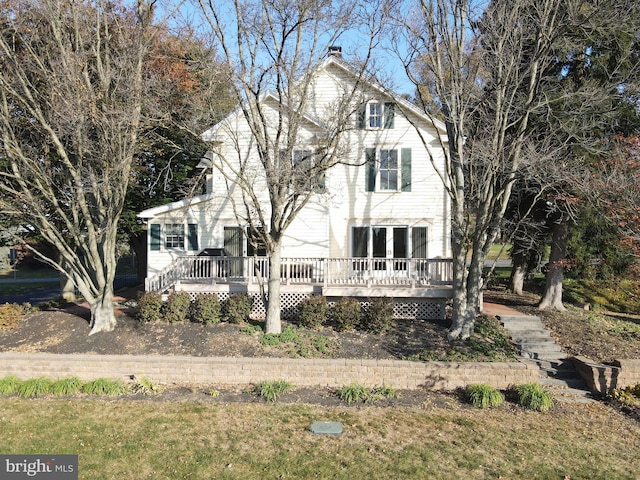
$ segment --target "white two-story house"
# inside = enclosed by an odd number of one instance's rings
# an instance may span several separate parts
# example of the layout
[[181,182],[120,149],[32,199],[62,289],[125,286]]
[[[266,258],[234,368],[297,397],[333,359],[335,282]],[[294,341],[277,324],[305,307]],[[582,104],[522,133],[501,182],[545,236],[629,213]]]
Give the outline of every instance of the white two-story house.
[[[359,83],[356,107],[350,112],[349,127],[343,133],[343,158],[315,180],[313,196],[285,232],[282,245],[282,309],[294,309],[299,300],[311,294],[321,294],[333,300],[346,295],[365,299],[376,296],[394,297],[398,316],[443,317],[445,300],[451,297],[451,260],[449,199],[444,184],[444,153],[447,143],[445,125],[431,119],[409,101],[386,90],[374,81]],[[213,146],[199,166],[207,170],[206,194],[145,210],[138,215],[148,224],[148,264],[146,289],[166,292],[171,289],[217,293],[222,299],[231,292],[257,293],[260,279],[268,265],[264,250],[250,240],[251,230],[239,207],[241,193],[229,180],[229,170],[222,174],[217,159],[252,158],[251,133],[239,109],[202,135]],[[292,164],[312,156],[314,139],[322,128],[320,118],[333,108],[337,96],[344,93],[346,85],[356,85],[356,75],[339,55],[329,55],[315,73],[305,123],[299,132],[299,146],[293,150]],[[256,159],[253,182],[257,185],[264,181],[260,164]],[[263,102],[278,102],[277,97],[266,95]],[[254,302],[255,314],[260,315],[260,302]],[[264,209],[270,208],[265,188]]]

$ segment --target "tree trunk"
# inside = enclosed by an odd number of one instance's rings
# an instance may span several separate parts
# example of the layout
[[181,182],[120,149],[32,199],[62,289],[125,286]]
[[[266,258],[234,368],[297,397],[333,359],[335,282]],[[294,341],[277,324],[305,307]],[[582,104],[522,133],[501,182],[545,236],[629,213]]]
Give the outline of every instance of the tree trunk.
[[61,298],[67,302],[72,302],[76,301],[75,288],[74,284],[69,277],[65,274],[60,273],[59,277],[60,279],[60,284]]
[[101,332],[106,332],[114,330],[117,322],[115,316],[113,302],[113,285],[107,285],[103,290],[103,295],[90,303],[91,315],[91,330],[89,334],[90,335]]
[[523,295],[523,290],[525,274],[525,271],[522,265],[515,266],[514,264],[511,275],[511,290],[514,294],[519,295]]
[[564,215],[553,227],[552,242],[549,261],[549,268],[546,279],[545,293],[538,307],[540,310],[553,309],[563,311],[567,309],[563,306],[562,296],[564,267],[566,252],[566,245],[568,234],[568,223]]
[[476,316],[478,312],[479,304],[479,298],[481,290],[482,270],[481,266],[484,260],[480,254],[472,255],[472,260],[468,268],[466,258],[466,251],[458,247],[454,246],[454,265],[453,306],[452,323],[449,329],[448,340],[451,341],[458,339],[464,340],[470,337],[474,330]]
[[274,246],[273,251],[269,252],[269,267],[268,290],[268,297],[265,327],[265,333],[277,334],[281,333],[281,304],[280,293],[281,281],[280,277],[281,265],[281,245],[278,241]]
[[74,283],[70,277],[68,272],[71,272],[72,270],[66,263],[64,256],[58,254],[58,260],[60,264],[63,268],[65,272],[59,272],[61,298],[67,302],[72,302],[76,301],[76,296],[75,292],[76,288]]

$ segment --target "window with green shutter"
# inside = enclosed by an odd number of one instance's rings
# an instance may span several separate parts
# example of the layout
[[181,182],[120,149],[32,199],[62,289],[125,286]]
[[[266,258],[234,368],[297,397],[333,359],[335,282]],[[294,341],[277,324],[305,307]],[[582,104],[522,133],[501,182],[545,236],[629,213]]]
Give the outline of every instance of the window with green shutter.
[[401,192],[411,192],[411,148],[401,148]]
[[384,105],[384,129],[394,129],[395,107],[395,103],[391,102],[385,102]]
[[188,224],[188,250],[195,251],[199,250],[198,235],[198,224]]
[[412,176],[412,153],[410,148],[402,148],[400,152],[396,149],[381,149],[377,151],[375,148],[367,148],[365,151],[365,191],[369,192],[378,191],[396,192],[400,191],[405,192],[411,192]]
[[396,104],[393,102],[386,102],[382,103],[376,100],[372,100],[359,106],[356,112],[356,128],[361,129],[377,130],[382,129],[394,129],[395,117]]
[[365,166],[365,191],[370,192],[375,191],[376,175],[377,175],[376,168],[376,148],[367,148],[365,151],[365,157],[366,161]]

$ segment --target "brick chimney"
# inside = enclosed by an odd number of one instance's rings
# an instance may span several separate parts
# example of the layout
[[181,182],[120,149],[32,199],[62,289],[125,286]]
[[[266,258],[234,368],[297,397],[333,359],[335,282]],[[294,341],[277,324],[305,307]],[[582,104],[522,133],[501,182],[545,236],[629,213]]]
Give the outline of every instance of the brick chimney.
[[328,52],[327,56],[334,56],[340,58],[342,57],[342,47],[340,46],[335,46],[333,45],[328,47]]

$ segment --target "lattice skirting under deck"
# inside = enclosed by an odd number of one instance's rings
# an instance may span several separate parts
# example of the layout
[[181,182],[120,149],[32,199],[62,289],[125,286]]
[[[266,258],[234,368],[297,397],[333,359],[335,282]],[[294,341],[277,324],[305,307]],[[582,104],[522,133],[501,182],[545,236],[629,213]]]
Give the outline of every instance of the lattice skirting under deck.
[[[402,298],[394,299],[394,317],[397,319],[414,319],[437,320],[445,318],[445,313],[446,301],[442,299]],[[301,301],[311,296],[311,293],[289,292],[283,292],[281,295],[281,304],[282,318],[289,320],[296,318],[298,311],[298,306]],[[252,319],[264,319],[266,312],[264,305],[259,295],[251,293],[247,294],[254,297],[251,315]],[[225,302],[232,293],[226,292],[211,292],[217,295],[221,303]],[[370,304],[369,299],[358,298],[364,311]],[[339,298],[328,297],[327,300],[330,307],[333,307]],[[189,292],[193,301],[198,294],[198,292]]]

